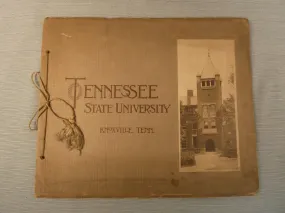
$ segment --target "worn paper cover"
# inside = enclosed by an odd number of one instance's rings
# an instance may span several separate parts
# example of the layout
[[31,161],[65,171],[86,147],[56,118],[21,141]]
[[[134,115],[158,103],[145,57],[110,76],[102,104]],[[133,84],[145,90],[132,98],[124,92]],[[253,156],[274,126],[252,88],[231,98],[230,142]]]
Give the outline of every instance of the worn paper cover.
[[45,89],[46,97],[40,93],[40,105],[45,109],[38,121],[38,128],[35,189],[37,197],[199,197],[245,195],[255,194],[258,188],[258,173],[256,155],[256,138],[252,92],[252,80],[250,63],[249,24],[246,19],[115,19],[93,18],[47,18],[44,23],[41,67],[40,76],[42,80],[41,91]]

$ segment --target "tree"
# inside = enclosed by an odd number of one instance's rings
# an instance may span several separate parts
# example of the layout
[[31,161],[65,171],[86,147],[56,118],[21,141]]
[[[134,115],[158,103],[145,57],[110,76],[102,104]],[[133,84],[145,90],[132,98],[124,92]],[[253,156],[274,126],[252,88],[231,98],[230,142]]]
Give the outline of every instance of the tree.
[[233,70],[230,74],[228,81],[228,83],[232,85],[234,88],[235,84],[235,78]]
[[235,98],[233,94],[229,94],[229,97],[224,100],[220,108],[217,113],[217,117],[220,118],[224,125],[233,123],[235,119]]
[[[235,107],[235,96],[233,93],[229,93],[228,98],[224,99],[222,104],[220,108],[217,113],[222,122],[222,130],[224,145],[223,152],[223,156],[232,157],[236,157],[236,144],[236,138]],[[228,80],[228,84],[235,88],[235,76],[233,71],[232,71],[229,76]]]
[[[233,93],[229,93],[229,95],[223,102],[220,108],[217,113],[217,117],[219,117],[222,121],[224,125],[233,123],[234,121],[235,123],[235,96]],[[235,76],[233,71],[231,71],[228,80],[228,84],[230,84],[234,89],[235,87]]]

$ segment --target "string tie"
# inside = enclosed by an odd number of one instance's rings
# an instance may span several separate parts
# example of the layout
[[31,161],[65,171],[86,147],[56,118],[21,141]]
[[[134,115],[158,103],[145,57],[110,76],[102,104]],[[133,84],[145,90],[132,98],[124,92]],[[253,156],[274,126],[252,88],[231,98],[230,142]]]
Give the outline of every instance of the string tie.
[[[32,118],[29,123],[29,130],[38,130],[38,121],[41,116],[49,111],[56,117],[62,121],[65,127],[61,129],[61,131],[56,134],[57,140],[66,143],[67,148],[70,150],[76,149],[77,151],[78,149],[80,156],[85,142],[84,135],[81,129],[78,125],[76,121],[76,116],[74,107],[68,103],[68,102],[61,98],[51,98],[46,86],[43,81],[41,77],[39,72],[35,72],[31,74],[31,79],[33,84],[45,99],[45,103],[41,106],[38,109],[34,114]],[[61,116],[57,113],[55,111],[52,106],[52,103],[57,101],[63,103],[71,109],[72,115],[69,119]],[[46,122],[44,130],[43,149],[40,158],[45,160],[45,148],[47,127],[47,115],[46,118]],[[32,123],[36,118],[36,128],[32,128]]]

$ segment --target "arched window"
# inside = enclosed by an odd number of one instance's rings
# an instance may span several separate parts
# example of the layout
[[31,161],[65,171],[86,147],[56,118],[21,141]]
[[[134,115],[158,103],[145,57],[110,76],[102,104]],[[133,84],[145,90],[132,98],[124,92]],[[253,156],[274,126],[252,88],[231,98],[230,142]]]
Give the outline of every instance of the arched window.
[[210,111],[209,109],[210,113],[209,111],[210,117],[216,117],[216,105],[215,104],[211,104],[210,107]]
[[208,106],[207,105],[203,105],[203,118],[208,118]]

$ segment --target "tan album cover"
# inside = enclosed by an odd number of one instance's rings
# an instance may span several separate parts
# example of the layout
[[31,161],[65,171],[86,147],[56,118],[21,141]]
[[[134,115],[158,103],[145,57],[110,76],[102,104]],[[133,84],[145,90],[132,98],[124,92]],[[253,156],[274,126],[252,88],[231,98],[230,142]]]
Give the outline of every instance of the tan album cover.
[[250,37],[248,20],[241,18],[202,18],[198,19],[184,18],[156,18],[152,19],[128,18],[45,18],[43,30],[41,72],[33,73],[32,80],[39,93],[39,108],[29,126],[38,130],[37,145],[35,191],[37,197],[69,198],[76,197],[139,197],[143,198],[158,197],[204,197],[253,195],[257,192],[259,183],[256,150],[256,137],[252,91],[252,79],[250,57]]

